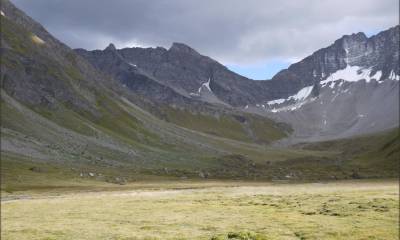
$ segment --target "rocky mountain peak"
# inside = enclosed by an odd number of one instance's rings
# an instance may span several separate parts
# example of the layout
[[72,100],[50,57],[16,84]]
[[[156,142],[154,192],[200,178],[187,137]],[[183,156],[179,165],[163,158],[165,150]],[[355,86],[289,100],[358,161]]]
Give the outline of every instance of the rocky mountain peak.
[[109,50],[110,51],[116,51],[117,50],[114,44],[112,43],[111,43],[103,50],[105,51]]
[[373,36],[368,37],[362,32],[345,35],[326,48],[321,49],[297,63],[293,64],[287,69],[281,71],[273,77],[271,82],[282,88],[283,96],[289,96],[294,94],[298,91],[303,88],[325,80],[334,73],[345,73],[347,68],[354,66],[353,70],[357,68],[364,69],[365,76],[361,76],[359,72],[356,77],[368,79],[374,76],[379,80],[392,79],[399,74],[398,62],[399,62],[398,46],[399,40],[399,34],[398,27],[394,27],[379,33]]
[[354,33],[350,35],[345,35],[341,38],[344,40],[351,41],[365,41],[369,38],[362,32],[357,32],[359,33]]
[[199,55],[199,53],[195,50],[187,45],[186,44],[174,42],[171,47],[170,47],[168,51],[173,52],[177,52],[189,54],[194,55]]

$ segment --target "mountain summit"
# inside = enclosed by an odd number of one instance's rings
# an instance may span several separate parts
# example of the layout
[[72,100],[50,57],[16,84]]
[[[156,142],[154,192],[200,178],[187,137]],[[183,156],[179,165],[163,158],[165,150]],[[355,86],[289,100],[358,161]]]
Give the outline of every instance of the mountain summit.
[[112,43],[111,43],[103,50],[106,51],[115,51],[116,49],[115,45]]
[[173,52],[180,52],[185,54],[196,55],[200,55],[197,51],[185,44],[181,43],[174,42],[171,47],[170,47],[168,51]]

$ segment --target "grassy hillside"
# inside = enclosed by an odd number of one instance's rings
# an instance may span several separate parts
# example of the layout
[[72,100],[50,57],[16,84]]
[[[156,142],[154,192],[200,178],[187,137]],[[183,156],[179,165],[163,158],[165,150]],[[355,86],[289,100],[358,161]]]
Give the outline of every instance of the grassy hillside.
[[337,163],[353,171],[355,176],[360,177],[377,177],[383,175],[396,177],[400,176],[398,172],[400,165],[400,144],[399,127],[391,130],[380,133],[372,134],[346,139],[314,143],[300,144],[297,147],[302,149],[324,151],[330,151],[337,152]]
[[284,126],[276,123],[271,120],[256,115],[241,113],[215,113],[215,114],[196,112],[168,107],[169,108],[164,108],[165,120],[183,127],[213,135],[237,140],[247,142],[268,143],[286,137],[290,129],[288,126]]
[[[1,140],[2,166],[5,170],[1,188],[9,190],[30,187],[46,187],[50,180],[60,184],[49,185],[62,187],[85,180],[123,184],[130,181],[153,178],[174,179],[203,179],[208,178],[225,179],[278,180],[302,181],[306,180],[361,177],[388,177],[399,176],[393,170],[397,163],[395,159],[399,145],[393,134],[359,141],[359,152],[351,152],[358,148],[345,148],[354,140],[348,140],[306,146],[302,148],[274,148],[267,144],[284,137],[291,131],[288,127],[258,116],[226,109],[214,112],[181,110],[163,105],[153,106],[152,112],[158,112],[158,118],[139,107],[139,103],[129,93],[125,96],[112,79],[102,75],[70,49],[55,39],[39,25],[16,10],[1,17],[2,40],[1,89]],[[363,148],[374,149],[364,153]],[[367,173],[365,169],[374,174]]]
[[[1,123],[3,163],[7,171],[28,171],[24,163],[53,166],[65,168],[60,174],[73,179],[83,171],[90,171],[103,174],[109,173],[114,178],[132,180],[148,175],[179,178],[194,177],[248,177],[248,171],[235,165],[227,170],[225,166],[242,160],[247,164],[262,164],[323,153],[300,150],[289,151],[269,148],[265,144],[286,135],[279,125],[267,119],[250,115],[226,113],[218,117],[176,110],[166,106],[159,106],[160,110],[166,111],[167,118],[163,121],[138,107],[135,103],[114,92],[117,87],[112,80],[102,75],[67,47],[55,39],[40,26],[14,8],[13,14],[9,11],[2,17],[1,26],[4,31],[2,35],[2,68],[1,75],[2,87],[1,102],[2,114]],[[4,184],[8,188],[18,185],[23,185],[27,178],[16,181],[13,174],[6,174]],[[38,177],[48,178],[47,170],[38,174]],[[38,186],[44,182],[37,181]]]
[[[273,162],[284,161],[288,159],[325,155],[325,152],[302,150],[289,150],[275,149],[261,145],[237,141],[186,129],[163,121],[142,110],[126,99],[117,103],[110,99],[112,114],[107,111],[107,107],[98,107],[103,110],[101,118],[85,117],[67,108],[50,112],[36,108],[32,110],[16,101],[3,92],[2,97],[2,111],[8,113],[2,115],[1,123],[2,139],[2,164],[8,172],[22,171],[22,174],[4,174],[5,179],[2,183],[7,188],[14,188],[25,184],[30,180],[23,178],[16,182],[15,177],[25,175],[23,172],[36,165],[42,168],[46,164],[50,166],[55,165],[59,168],[64,169],[60,174],[75,181],[82,172],[86,173],[91,172],[129,181],[145,178],[150,175],[166,178],[200,178],[206,176],[212,178],[252,178],[256,173],[259,177],[270,178],[270,176],[264,176],[262,171],[249,175],[249,168],[256,169],[258,165],[266,166]],[[38,178],[49,179],[48,172],[44,171],[36,174]],[[106,178],[93,178],[105,182]],[[30,167],[25,166],[24,163],[29,163]],[[71,167],[76,170],[70,172]]]

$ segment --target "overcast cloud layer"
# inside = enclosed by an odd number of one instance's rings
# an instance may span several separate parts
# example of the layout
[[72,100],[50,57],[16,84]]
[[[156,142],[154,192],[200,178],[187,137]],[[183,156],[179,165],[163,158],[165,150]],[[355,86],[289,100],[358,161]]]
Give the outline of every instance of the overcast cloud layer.
[[236,64],[249,65],[272,60],[282,60],[293,61],[304,57],[318,49],[327,46],[343,35],[361,31],[372,34],[396,25],[398,21],[398,0],[258,0],[109,0],[11,0],[18,6],[43,25],[58,38],[73,48],[102,49],[112,42],[119,48],[137,46],[161,46],[169,48],[172,42],[183,42],[193,47],[201,53],[212,57],[226,64]]

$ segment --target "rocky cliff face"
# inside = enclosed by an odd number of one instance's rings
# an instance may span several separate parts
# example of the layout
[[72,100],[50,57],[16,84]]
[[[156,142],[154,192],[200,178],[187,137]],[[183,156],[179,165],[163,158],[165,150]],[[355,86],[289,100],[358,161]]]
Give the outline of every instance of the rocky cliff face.
[[[261,114],[288,123],[293,126],[298,137],[304,139],[313,135],[313,139],[323,139],[333,137],[343,137],[391,128],[398,125],[398,91],[399,69],[399,25],[368,38],[364,33],[346,35],[336,41],[331,45],[316,52],[275,75],[271,80],[259,81],[251,80],[234,73],[218,62],[181,43],[174,43],[169,49],[159,48],[134,48],[116,49],[112,45],[104,50],[88,51],[79,48],[76,52],[83,56],[99,69],[120,80],[124,86],[128,86],[133,91],[147,98],[165,101],[167,99],[181,99],[173,103],[181,104],[184,98],[188,103],[189,108],[193,109],[190,102],[205,102],[213,104],[233,107],[241,110]],[[386,115],[385,121],[378,121],[378,114]],[[372,103],[370,96],[374,96]]]
[[319,50],[299,62],[292,65],[287,69],[283,70],[274,76],[271,82],[279,82],[281,86],[285,86],[285,89],[282,89],[282,97],[287,97],[294,94],[303,87],[312,85],[321,81],[325,80],[332,74],[339,70],[344,69],[348,66],[357,66],[362,69],[368,69],[368,77],[373,76],[379,71],[379,80],[394,78],[395,75],[399,75],[399,26],[396,26],[380,33],[369,38],[363,33],[359,33],[350,35],[346,35],[334,42],[331,46]]
[[91,62],[97,69],[102,71],[119,80],[121,86],[138,95],[148,98],[157,103],[178,104],[191,104],[191,99],[179,93],[173,88],[160,82],[143,70],[139,69],[137,65],[124,58],[117,50],[113,44],[111,44],[103,51],[94,51],[90,53],[82,49],[77,49],[76,52]]
[[[173,89],[178,93],[186,97],[205,101],[220,102],[234,106],[243,106],[251,104],[261,103],[267,100],[286,98],[294,94],[304,87],[316,84],[327,79],[332,74],[349,66],[355,66],[368,72],[369,77],[379,74],[378,80],[392,78],[399,73],[398,61],[399,57],[398,47],[399,39],[399,25],[369,38],[362,33],[346,35],[334,42],[331,46],[317,51],[310,56],[282,71],[275,75],[271,80],[261,81],[254,81],[234,73],[218,62],[197,52],[197,51],[182,43],[174,43],[168,50],[160,47],[154,48],[126,48],[113,51],[120,56],[116,59],[104,53],[108,50],[86,51],[80,48],[77,52],[88,59],[95,65],[100,67],[115,76],[119,72],[124,71],[125,66],[121,66],[119,70],[115,67],[112,71],[105,67],[104,61],[110,65],[122,61],[136,67],[143,75]],[[202,86],[207,83],[213,98],[202,96],[200,91]],[[127,77],[118,76],[122,81],[126,82]],[[151,94],[143,89],[144,96]]]
[[95,70],[91,64],[75,53],[68,47],[53,37],[39,24],[15,7],[8,1],[2,1],[1,6],[2,10],[1,23],[1,88],[10,96],[30,106],[43,106],[55,109],[60,105],[68,105],[76,109],[90,112],[96,115],[96,111],[93,106],[96,101],[95,92],[99,86],[108,81],[101,77],[101,74]]
[[[198,90],[207,82],[214,97],[225,103],[234,106],[244,105],[248,103],[255,103],[265,98],[265,92],[262,88],[266,86],[258,82],[246,78],[234,73],[221,64],[210,58],[202,55],[193,49],[186,45],[181,43],[174,43],[168,50],[160,47],[154,48],[127,48],[114,51],[121,57],[117,58],[113,58],[106,53],[110,49],[91,51],[86,51],[82,49],[77,49],[76,52],[85,57],[96,66],[104,69],[104,63],[106,62],[110,65],[114,64],[120,61],[127,63],[136,68],[142,74],[160,83],[173,89],[183,96],[194,99],[208,101],[211,99],[207,97],[202,98],[202,94]],[[106,72],[115,76],[125,83],[124,77],[117,74],[120,71],[124,71],[124,64],[119,70],[106,68]],[[143,95],[149,95],[149,92],[143,92]]]
[[248,111],[257,112],[288,123],[294,127],[295,131],[293,137],[301,141],[307,139],[316,141],[332,138],[344,137],[380,131],[398,126],[399,122],[399,25],[368,38],[362,33],[344,36],[328,47],[320,50],[301,61],[278,73],[270,82],[281,83],[280,87],[287,92],[282,92],[280,97],[247,107]]

